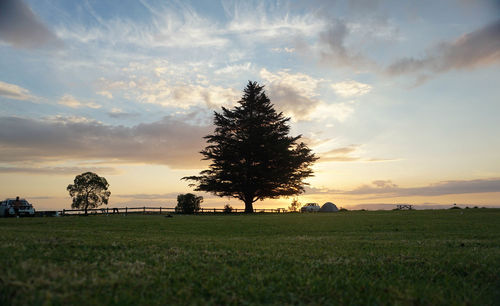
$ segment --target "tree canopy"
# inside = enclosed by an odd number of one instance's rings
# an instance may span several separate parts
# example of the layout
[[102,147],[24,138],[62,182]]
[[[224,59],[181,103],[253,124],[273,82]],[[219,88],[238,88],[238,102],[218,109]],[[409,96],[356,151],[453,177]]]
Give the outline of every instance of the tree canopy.
[[106,179],[92,172],[85,172],[75,177],[74,184],[67,185],[67,189],[70,195],[73,199],[71,207],[77,209],[84,209],[86,216],[88,208],[95,208],[100,206],[103,204],[107,204],[111,193],[108,189],[109,185]]
[[253,202],[267,198],[297,195],[304,191],[305,179],[313,174],[311,166],[317,159],[308,147],[302,142],[298,142],[301,136],[292,137],[288,135],[290,130],[288,123],[290,119],[275,110],[270,100],[265,94],[264,87],[255,82],[249,81],[237,106],[232,109],[222,108],[222,113],[214,112],[214,133],[204,137],[208,144],[205,149],[200,152],[205,160],[210,160],[209,168],[201,172],[199,176],[191,176],[182,178],[191,181],[196,191],[206,191],[222,197],[235,197],[245,202],[245,212],[253,212]]
[[197,196],[191,193],[186,193],[188,194],[181,194],[177,196],[177,205],[175,208],[176,212],[180,212],[186,214],[192,214],[199,211],[201,207],[200,206],[201,202],[203,202],[203,197],[199,196]]

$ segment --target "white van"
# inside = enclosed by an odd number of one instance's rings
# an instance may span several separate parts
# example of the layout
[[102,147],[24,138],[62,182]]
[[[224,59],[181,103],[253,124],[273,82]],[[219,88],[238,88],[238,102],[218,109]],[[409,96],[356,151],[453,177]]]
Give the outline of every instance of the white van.
[[17,197],[14,199],[7,199],[0,203],[0,217],[19,216],[34,216],[35,210],[31,204],[27,200]]
[[303,212],[318,212],[320,210],[320,206],[316,203],[307,203],[302,207],[300,211]]

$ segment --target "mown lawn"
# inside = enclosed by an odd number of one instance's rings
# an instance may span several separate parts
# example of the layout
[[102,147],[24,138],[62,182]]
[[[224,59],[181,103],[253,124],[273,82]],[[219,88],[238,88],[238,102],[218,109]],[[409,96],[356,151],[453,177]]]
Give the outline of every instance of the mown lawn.
[[156,215],[100,216],[79,217],[0,219],[0,305],[70,304],[356,304],[360,305],[395,304],[463,304],[486,305],[500,304],[500,209],[464,209],[442,211],[360,211],[319,214],[278,214],[175,216],[171,219]]

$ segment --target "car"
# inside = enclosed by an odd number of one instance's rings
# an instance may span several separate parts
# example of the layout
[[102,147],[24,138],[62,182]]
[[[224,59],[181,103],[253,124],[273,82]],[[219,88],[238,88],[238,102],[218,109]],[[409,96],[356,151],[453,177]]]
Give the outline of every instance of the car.
[[14,199],[9,198],[0,203],[0,216],[6,217],[13,216],[35,216],[35,210],[32,204],[31,204],[25,199],[20,199],[18,196]]
[[316,203],[307,203],[302,207],[300,211],[303,212],[318,212],[320,210],[320,206]]

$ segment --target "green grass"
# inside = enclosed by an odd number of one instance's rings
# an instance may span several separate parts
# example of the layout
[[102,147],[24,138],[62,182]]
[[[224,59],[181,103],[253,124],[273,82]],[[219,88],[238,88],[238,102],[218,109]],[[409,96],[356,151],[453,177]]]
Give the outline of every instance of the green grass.
[[155,215],[104,216],[43,218],[0,219],[0,305],[72,304],[350,304],[366,305],[389,304],[451,304],[498,305],[500,301],[500,209],[470,209],[468,210],[347,212],[327,214],[279,214],[179,216],[171,218]]

